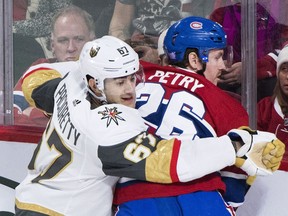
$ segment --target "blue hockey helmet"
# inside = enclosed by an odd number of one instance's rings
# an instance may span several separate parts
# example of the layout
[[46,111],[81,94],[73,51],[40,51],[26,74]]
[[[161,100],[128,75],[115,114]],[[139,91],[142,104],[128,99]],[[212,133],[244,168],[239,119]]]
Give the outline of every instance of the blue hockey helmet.
[[208,54],[210,50],[215,49],[225,49],[226,45],[227,36],[223,29],[221,25],[211,20],[201,17],[191,16],[182,19],[170,26],[164,39],[164,48],[165,52],[169,59],[170,63],[175,63],[183,61],[185,53],[188,48],[194,48],[198,49],[199,53],[199,58],[204,62],[208,62]]

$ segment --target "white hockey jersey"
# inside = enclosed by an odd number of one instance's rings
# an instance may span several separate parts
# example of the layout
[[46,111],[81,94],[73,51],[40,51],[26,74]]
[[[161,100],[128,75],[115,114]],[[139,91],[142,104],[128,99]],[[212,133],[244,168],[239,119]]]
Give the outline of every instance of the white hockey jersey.
[[[93,110],[90,109],[90,103],[86,98],[85,84],[81,81],[80,72],[77,76],[67,76],[65,82],[61,82],[56,91],[55,98],[54,114],[43,135],[41,142],[38,146],[29,165],[29,172],[27,178],[16,188],[17,207],[29,210],[38,210],[49,215],[110,215],[113,192],[113,188],[118,178],[116,177],[107,176],[102,169],[103,165],[98,157],[99,146],[111,145],[120,143],[139,134],[139,131],[145,131],[145,126],[142,120],[138,114],[132,115],[138,111],[118,104],[106,105]],[[117,157],[115,154],[110,157]],[[133,127],[130,126],[133,121]]]

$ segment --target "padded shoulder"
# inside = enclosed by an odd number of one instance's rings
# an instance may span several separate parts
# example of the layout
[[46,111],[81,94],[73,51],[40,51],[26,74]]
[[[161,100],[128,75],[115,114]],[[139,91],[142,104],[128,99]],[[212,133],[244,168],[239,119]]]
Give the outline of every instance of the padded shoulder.
[[[146,124],[145,126],[144,121],[140,116],[137,110],[123,105],[117,104],[110,104],[108,105],[103,105],[92,111],[92,115],[96,117],[95,122],[90,122],[94,125],[89,125],[89,129],[92,130],[90,134],[96,134],[94,130],[100,131],[96,138],[95,136],[94,138],[99,140],[101,144],[99,145],[113,145],[118,144],[127,140],[139,134],[147,129]],[[98,136],[100,133],[100,137]]]

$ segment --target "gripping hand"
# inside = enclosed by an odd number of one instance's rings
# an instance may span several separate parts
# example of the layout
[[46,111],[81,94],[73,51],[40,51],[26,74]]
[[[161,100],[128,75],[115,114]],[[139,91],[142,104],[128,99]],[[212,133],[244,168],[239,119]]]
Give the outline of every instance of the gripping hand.
[[278,139],[276,139],[271,142],[267,143],[267,144],[264,149],[262,155],[262,161],[268,169],[272,169],[270,170],[275,171],[280,167],[281,161],[285,152],[285,144]]
[[242,127],[244,128],[229,130],[228,135],[234,144],[237,143],[234,147],[236,152],[236,160],[235,165],[245,171],[248,175],[252,176],[259,175],[267,175],[278,169],[280,165],[285,149],[285,145],[281,141],[276,138],[275,134],[267,132],[259,131],[254,131],[247,127]]

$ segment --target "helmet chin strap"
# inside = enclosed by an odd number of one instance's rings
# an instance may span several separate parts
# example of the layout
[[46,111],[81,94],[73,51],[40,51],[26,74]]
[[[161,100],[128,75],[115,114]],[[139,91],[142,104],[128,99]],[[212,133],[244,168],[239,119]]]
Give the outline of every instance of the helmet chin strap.
[[107,100],[105,94],[103,93],[101,93],[101,96],[97,96],[88,86],[88,92],[95,98],[101,102],[101,104],[107,104]]

